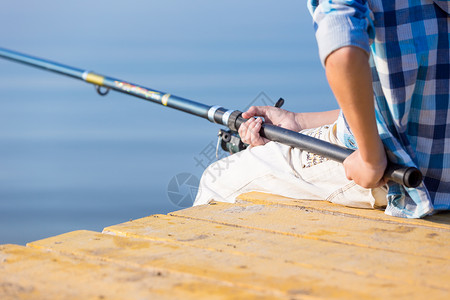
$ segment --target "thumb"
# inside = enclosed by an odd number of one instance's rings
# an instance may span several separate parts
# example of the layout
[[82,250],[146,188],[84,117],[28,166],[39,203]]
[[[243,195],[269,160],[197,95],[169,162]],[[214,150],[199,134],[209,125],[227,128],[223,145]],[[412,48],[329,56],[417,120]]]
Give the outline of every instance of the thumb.
[[267,107],[265,106],[251,106],[247,111],[242,114],[242,117],[247,119],[252,117],[255,116],[267,117]]

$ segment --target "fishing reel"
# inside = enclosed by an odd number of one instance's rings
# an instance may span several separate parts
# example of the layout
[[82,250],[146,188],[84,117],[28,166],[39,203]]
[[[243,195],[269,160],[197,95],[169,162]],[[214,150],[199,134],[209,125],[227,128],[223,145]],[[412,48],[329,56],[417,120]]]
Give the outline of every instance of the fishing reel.
[[220,142],[220,145],[223,150],[232,154],[239,152],[247,148],[249,145],[245,143],[243,143],[238,133],[234,131],[228,130],[220,129],[218,133],[218,140],[217,149],[218,147]]

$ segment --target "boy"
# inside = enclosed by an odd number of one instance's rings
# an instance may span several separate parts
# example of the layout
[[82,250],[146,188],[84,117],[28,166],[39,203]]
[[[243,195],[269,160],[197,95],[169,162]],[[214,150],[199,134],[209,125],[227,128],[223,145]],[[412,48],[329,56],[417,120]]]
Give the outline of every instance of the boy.
[[[194,205],[206,203],[211,200],[233,202],[238,194],[250,191],[269,192],[295,198],[327,200],[346,205],[360,207],[386,206],[386,213],[395,216],[417,218],[430,214],[435,210],[450,210],[450,119],[449,86],[449,1],[429,0],[329,0],[325,1],[309,0],[308,5],[313,16],[321,61],[325,67],[330,86],[342,110],[319,113],[294,113],[272,107],[252,107],[242,116],[249,119],[239,130],[242,140],[253,147],[233,156],[234,164],[223,173],[217,181],[213,182],[204,175],[201,181],[199,193]],[[318,157],[310,153],[265,140],[258,135],[262,120],[252,116],[262,116],[267,122],[318,137],[357,150],[341,164]],[[419,168],[424,175],[424,182],[416,189],[408,188],[390,182],[386,184],[383,175],[387,161],[386,153],[390,161],[400,164]],[[214,163],[206,171],[214,172]]]

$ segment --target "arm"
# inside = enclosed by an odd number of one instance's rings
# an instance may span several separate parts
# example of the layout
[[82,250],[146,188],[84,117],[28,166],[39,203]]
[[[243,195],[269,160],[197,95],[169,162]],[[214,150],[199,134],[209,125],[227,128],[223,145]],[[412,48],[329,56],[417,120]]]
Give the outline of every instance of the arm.
[[344,165],[348,179],[353,180],[359,185],[367,188],[380,186],[384,183],[383,176],[387,163],[385,151],[377,130],[372,85],[371,73],[368,61],[368,54],[360,48],[348,46],[339,49],[331,53],[327,58],[325,62],[326,73],[331,88],[339,104],[354,135],[359,148],[344,161]]
[[301,129],[306,129],[319,127],[325,125],[334,123],[338,118],[340,109],[335,110],[320,112],[300,113],[296,113],[296,119]]

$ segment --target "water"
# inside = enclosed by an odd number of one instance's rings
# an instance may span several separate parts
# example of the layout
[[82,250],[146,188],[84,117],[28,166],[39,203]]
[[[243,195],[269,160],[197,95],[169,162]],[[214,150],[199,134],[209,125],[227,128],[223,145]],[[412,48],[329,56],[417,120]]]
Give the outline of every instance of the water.
[[[214,143],[218,127],[204,120],[112,91],[107,97],[98,97],[93,87],[80,81],[0,59],[0,243],[16,243],[20,244],[73,230],[84,229],[100,231],[106,226],[157,213],[166,213],[180,208],[169,201],[166,188],[173,177],[184,172],[200,177],[203,169],[194,159],[210,160],[205,154]],[[104,1],[87,2],[30,1],[4,1],[0,15],[0,46],[84,69],[91,70],[208,104],[220,104],[229,108],[243,109],[262,92],[274,101],[280,97],[286,98],[285,108],[294,111],[317,111],[337,108],[319,62],[311,19],[303,2],[293,0],[278,2],[261,0],[237,1]]]

